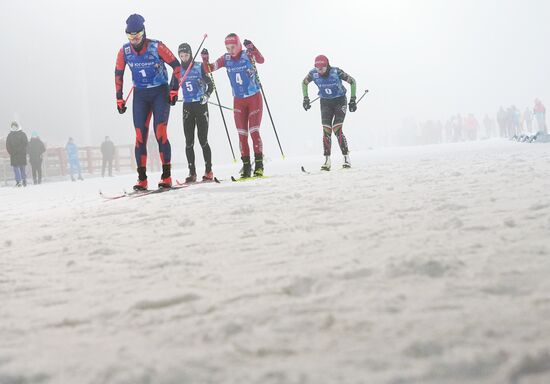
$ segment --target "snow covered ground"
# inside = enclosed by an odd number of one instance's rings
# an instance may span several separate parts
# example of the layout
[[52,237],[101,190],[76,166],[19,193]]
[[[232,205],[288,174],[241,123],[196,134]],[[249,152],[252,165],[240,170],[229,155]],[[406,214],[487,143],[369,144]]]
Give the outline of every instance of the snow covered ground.
[[[49,184],[21,189],[0,187],[0,383],[91,383],[95,384],[196,383],[318,384],[323,383],[538,383],[550,383],[550,145],[497,141],[351,153],[354,169],[318,173],[322,158],[291,158],[266,164],[266,172],[274,177],[251,182],[202,185],[141,198],[103,201],[97,191],[115,192],[132,185],[135,175]],[[227,180],[238,165],[214,168],[220,178]],[[302,164],[314,173],[309,176],[298,171]],[[333,166],[340,165],[340,156],[334,157]]]

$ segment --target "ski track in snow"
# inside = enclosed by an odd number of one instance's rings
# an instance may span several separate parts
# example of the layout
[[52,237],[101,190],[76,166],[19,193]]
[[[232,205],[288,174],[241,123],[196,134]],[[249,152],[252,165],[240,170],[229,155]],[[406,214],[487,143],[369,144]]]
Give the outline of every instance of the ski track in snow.
[[[550,146],[521,144],[498,140],[485,142],[351,153],[354,169],[318,173],[321,158],[290,159],[266,164],[266,172],[274,177],[248,182],[201,185],[137,199],[101,200],[97,191],[114,192],[130,187],[135,176],[47,184],[24,189],[0,188],[0,384],[41,383],[140,384],[151,383],[316,383],[480,383],[543,384],[550,380]],[[218,177],[227,180],[236,166],[218,168]],[[300,164],[313,173],[309,176],[300,172]],[[333,168],[340,166],[340,156],[334,156]]]

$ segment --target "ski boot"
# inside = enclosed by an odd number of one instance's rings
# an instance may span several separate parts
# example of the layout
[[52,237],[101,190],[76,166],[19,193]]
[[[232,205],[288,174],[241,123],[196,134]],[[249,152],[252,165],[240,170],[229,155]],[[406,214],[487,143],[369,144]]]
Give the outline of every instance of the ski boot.
[[351,164],[350,160],[349,155],[344,155],[344,162],[342,166],[345,169],[347,169],[351,168]]
[[187,184],[195,183],[197,179],[196,173],[196,169],[194,164],[189,163],[189,175],[186,177],[185,182]]
[[163,172],[161,176],[161,179],[158,184],[158,188],[171,188],[172,186],[171,169],[171,165],[169,164],[163,164],[162,169],[163,167]]
[[137,183],[132,188],[136,191],[144,191],[148,189],[148,185],[146,172],[146,168],[144,167],[138,167],[137,169],[138,175],[138,179]]
[[255,167],[253,175],[255,177],[262,177],[264,169],[263,168],[263,155],[261,154],[257,154],[259,155],[255,155]]
[[241,178],[250,178],[252,170],[251,172],[250,156],[244,156],[241,158],[243,162],[243,166],[241,170]]
[[325,156],[325,163],[321,166],[321,170],[324,171],[330,171],[331,167],[331,163],[330,156]]
[[208,171],[205,171],[205,173],[202,178],[202,181],[205,182],[209,182],[214,180],[214,178],[212,170]]
[[26,179],[23,179],[22,182],[22,186],[25,187],[27,186],[27,182]]
[[15,187],[19,188],[17,187],[22,187],[22,183],[21,182],[17,182],[15,186]]

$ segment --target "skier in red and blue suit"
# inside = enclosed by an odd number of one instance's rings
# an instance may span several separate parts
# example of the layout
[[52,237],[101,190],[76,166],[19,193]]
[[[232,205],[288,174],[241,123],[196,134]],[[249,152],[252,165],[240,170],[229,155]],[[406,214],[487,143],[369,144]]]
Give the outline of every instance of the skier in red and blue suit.
[[241,156],[243,162],[242,177],[251,177],[250,149],[248,142],[248,134],[252,138],[255,163],[254,176],[263,176],[263,149],[261,137],[259,132],[263,113],[263,103],[260,86],[254,66],[254,62],[264,64],[264,58],[251,41],[244,40],[245,51],[239,37],[232,32],[225,39],[227,52],[213,63],[209,64],[209,54],[207,49],[202,50],[201,55],[206,72],[211,72],[225,67],[231,84],[234,98],[234,118],[239,137]]
[[[126,33],[129,40],[118,52],[115,73],[117,108],[121,114],[127,110],[123,96],[123,78],[126,65],[131,69],[134,88],[133,109],[133,118],[136,135],[135,152],[138,176],[138,181],[134,188],[136,190],[146,190],[148,186],[146,173],[147,153],[147,142],[151,117],[154,116],[154,133],[158,143],[163,172],[158,186],[162,188],[168,188],[172,186],[171,171],[171,148],[167,133],[167,126],[170,110],[170,105],[175,105],[178,97],[179,83],[181,76],[181,67],[179,62],[170,50],[160,41],[147,38],[144,24],[145,20],[141,15],[133,14],[126,20]],[[173,68],[172,78],[169,85],[165,62]]]

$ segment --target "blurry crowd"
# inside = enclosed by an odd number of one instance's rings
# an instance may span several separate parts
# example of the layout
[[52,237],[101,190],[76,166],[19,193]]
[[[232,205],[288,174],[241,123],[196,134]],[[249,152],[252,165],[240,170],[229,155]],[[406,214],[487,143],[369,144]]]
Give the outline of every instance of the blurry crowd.
[[[30,140],[18,122],[14,121],[11,124],[9,133],[5,139],[5,148],[9,156],[9,161],[14,173],[15,182],[17,187],[27,187],[27,167],[30,163],[32,178],[34,184],[42,184],[42,178],[43,158],[46,151],[46,146],[39,136],[37,132],[32,132]],[[70,177],[72,181],[83,180],[79,156],[79,150],[73,138],[69,137],[65,147],[66,155]],[[107,135],[101,146],[102,160],[102,176],[104,176],[107,169],[108,175],[112,176],[113,161],[115,154],[115,145]]]
[[546,108],[540,100],[536,99],[533,107],[526,107],[523,111],[513,105],[507,108],[500,107],[494,118],[487,114],[479,119],[472,113],[464,115],[457,114],[449,118],[446,122],[430,120],[417,124],[409,121],[409,130],[414,129],[417,133],[417,144],[426,144],[445,143],[480,140],[499,137],[532,142],[548,134],[546,119]]

